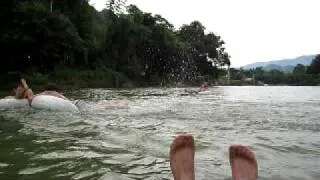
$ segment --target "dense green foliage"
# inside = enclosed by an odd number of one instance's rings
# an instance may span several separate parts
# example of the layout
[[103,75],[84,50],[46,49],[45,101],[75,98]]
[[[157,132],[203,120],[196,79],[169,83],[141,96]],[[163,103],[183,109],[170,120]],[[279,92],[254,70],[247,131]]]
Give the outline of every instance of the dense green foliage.
[[241,69],[239,70],[231,68],[231,76],[233,80],[242,80],[246,78],[254,78],[254,82],[251,83],[256,84],[262,84],[262,83],[275,85],[275,84],[298,85],[320,85],[320,55],[317,55],[310,65],[311,66],[305,66],[301,64],[299,64],[294,68],[293,72],[289,73],[284,72],[277,70],[273,70],[267,71],[260,67],[254,69],[246,70]]
[[[83,81],[91,82],[91,80],[99,78],[99,85],[110,84],[107,86],[121,86],[121,83],[128,79],[141,85],[145,85],[184,81],[193,81],[200,77],[216,78],[218,73],[217,66],[230,65],[229,56],[224,49],[224,43],[219,36],[212,33],[204,34],[205,27],[199,22],[195,21],[183,26],[178,30],[163,17],[144,12],[134,5],[125,6],[122,0],[111,0],[106,2],[106,9],[99,12],[90,5],[87,0],[67,0],[63,1],[51,0],[14,0],[1,2],[0,16],[2,23],[0,31],[2,61],[0,63],[0,68],[2,76],[8,75],[8,72],[20,72],[29,76],[36,74],[38,80],[49,81],[56,80],[58,84],[67,81],[75,82],[78,77]],[[62,72],[66,73],[63,79],[57,79]],[[82,77],[77,72],[84,74]],[[105,75],[111,77],[106,79]],[[114,82],[109,83],[110,79]]]

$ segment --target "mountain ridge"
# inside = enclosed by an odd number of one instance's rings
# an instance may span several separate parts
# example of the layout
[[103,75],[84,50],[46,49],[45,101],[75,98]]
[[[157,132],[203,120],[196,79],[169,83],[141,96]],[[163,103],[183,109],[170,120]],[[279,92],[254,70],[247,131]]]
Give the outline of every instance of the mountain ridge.
[[289,71],[293,70],[293,69],[297,64],[310,65],[310,64],[315,57],[317,55],[304,55],[300,56],[297,56],[299,57],[288,59],[290,58],[278,60],[274,60],[262,62],[257,62],[249,64],[246,65],[241,67],[242,68],[246,70],[255,68],[260,67],[264,67],[262,68],[268,70],[275,69]]

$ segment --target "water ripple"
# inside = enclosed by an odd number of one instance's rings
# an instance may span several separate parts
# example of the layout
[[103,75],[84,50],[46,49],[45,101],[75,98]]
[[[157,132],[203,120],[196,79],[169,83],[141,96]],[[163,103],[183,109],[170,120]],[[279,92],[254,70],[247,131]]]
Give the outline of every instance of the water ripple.
[[319,111],[320,91],[319,87],[218,87],[210,89],[207,94],[197,95],[189,95],[184,88],[173,88],[163,89],[151,88],[129,89],[88,89],[66,92],[67,96],[77,100],[75,101],[82,111],[82,114],[60,113],[22,109],[18,111],[12,110],[0,110],[0,179],[41,179],[45,178],[54,179],[110,179],[114,180],[143,179],[172,179],[168,158],[169,146],[174,136],[181,132],[189,132],[195,136],[196,144],[196,173],[197,179],[230,179],[230,169],[228,159],[228,145],[233,144],[245,144],[255,151],[258,159],[260,179],[307,180],[319,179],[320,165],[320,136]]

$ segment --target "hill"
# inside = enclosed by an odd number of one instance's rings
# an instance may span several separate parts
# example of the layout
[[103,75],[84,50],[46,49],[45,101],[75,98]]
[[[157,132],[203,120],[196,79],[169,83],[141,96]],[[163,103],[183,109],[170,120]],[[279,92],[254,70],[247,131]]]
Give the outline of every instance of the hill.
[[300,56],[296,58],[291,59],[273,60],[274,61],[258,62],[254,63],[243,66],[242,68],[246,70],[255,68],[259,67],[263,67],[265,70],[278,69],[276,70],[287,71],[292,71],[297,64],[309,65],[315,57],[315,55],[303,55],[305,56]]
[[290,65],[282,66],[274,64],[269,64],[265,66],[264,65],[263,69],[268,71],[273,70],[277,70],[285,72],[292,72],[295,67],[295,66]]

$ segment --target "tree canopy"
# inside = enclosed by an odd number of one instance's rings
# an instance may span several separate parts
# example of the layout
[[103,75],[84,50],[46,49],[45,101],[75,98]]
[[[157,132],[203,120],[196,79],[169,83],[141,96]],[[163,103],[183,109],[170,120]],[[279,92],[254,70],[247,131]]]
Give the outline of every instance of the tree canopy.
[[51,0],[40,1],[36,0],[15,0],[13,1],[3,1],[0,11],[0,15],[2,22],[0,40],[2,59],[0,64],[1,72],[6,73],[10,71],[15,71],[49,73],[64,67],[79,69],[110,69],[116,72],[121,72],[132,80],[150,82],[179,81],[192,80],[199,76],[207,76],[213,78],[217,75],[217,66],[230,65],[229,54],[225,52],[224,43],[220,36],[210,33],[206,34],[204,25],[198,21],[194,21],[177,29],[166,19],[160,15],[144,12],[134,5],[125,6],[124,0],[110,0],[106,2],[106,8],[100,12],[90,5],[87,0],[67,0],[63,1]]
[[308,69],[307,71],[312,74],[320,74],[320,54],[316,56],[313,60],[308,68]]

